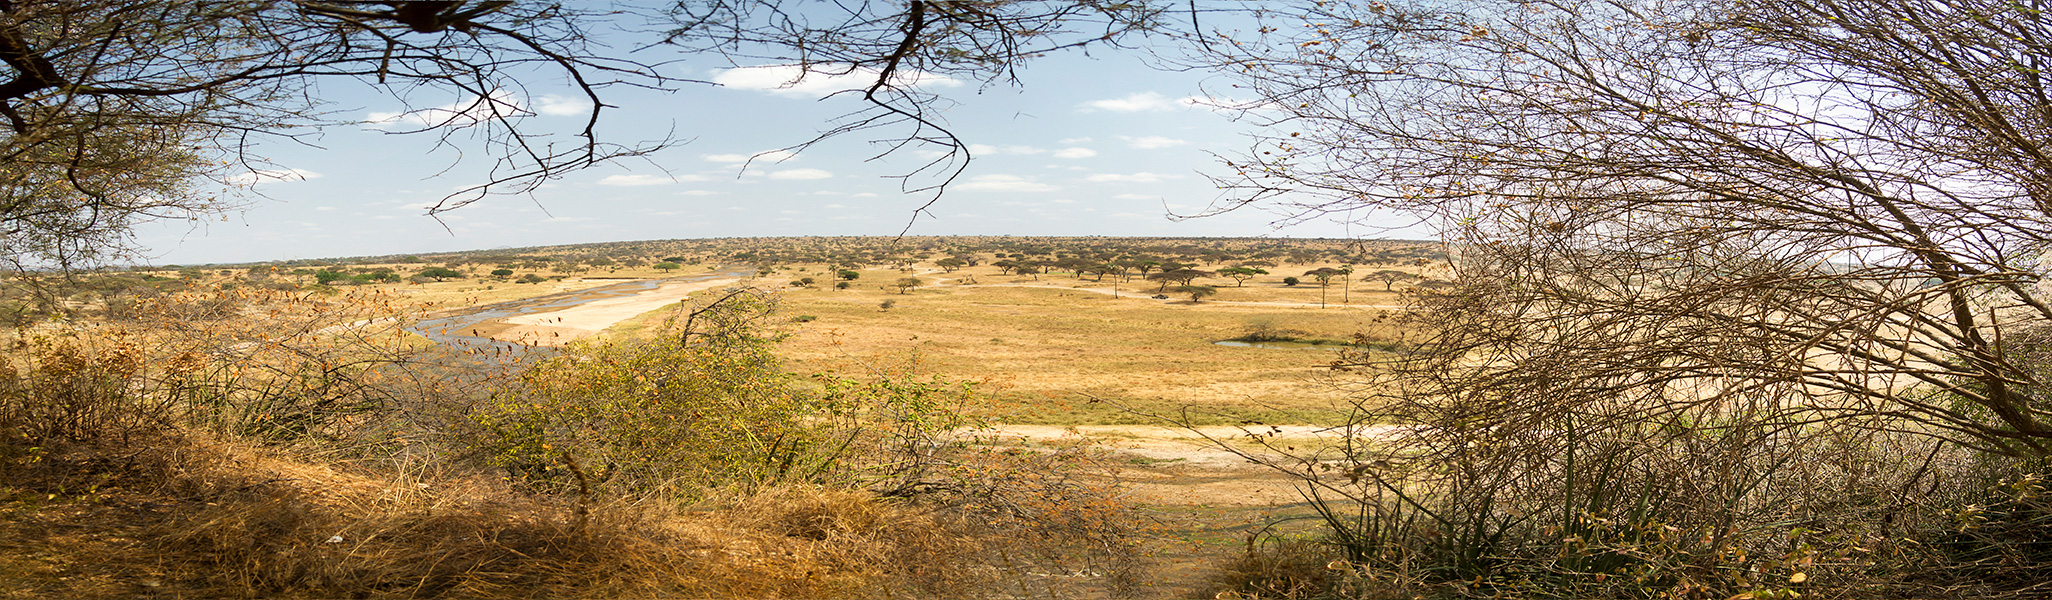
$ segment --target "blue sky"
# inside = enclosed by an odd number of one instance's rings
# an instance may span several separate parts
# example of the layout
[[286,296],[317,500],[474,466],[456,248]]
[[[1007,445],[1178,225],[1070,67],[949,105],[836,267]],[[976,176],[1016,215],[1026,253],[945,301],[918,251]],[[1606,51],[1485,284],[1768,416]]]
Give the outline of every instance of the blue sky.
[[[682,84],[671,94],[626,90],[609,95],[601,133],[623,143],[669,135],[686,141],[654,155],[573,173],[526,197],[494,196],[434,220],[423,209],[459,188],[480,182],[490,161],[460,134],[453,145],[438,147],[431,136],[393,134],[410,123],[399,102],[345,82],[323,85],[332,116],[364,122],[312,131],[303,144],[271,139],[258,150],[274,164],[262,173],[232,170],[229,177],[247,186],[206,186],[200,192],[247,197],[246,208],[209,221],[150,223],[137,231],[151,264],[191,264],[390,254],[625,240],[745,236],[897,234],[929,195],[904,195],[893,178],[918,164],[919,149],[868,162],[878,150],[865,133],[836,138],[793,156],[761,156],[744,172],[739,164],[749,156],[809,140],[837,117],[861,106],[854,98],[820,98],[837,83],[820,79],[785,88],[791,70],[733,68],[701,58],[663,67],[668,75],[721,82],[726,85]],[[1136,52],[1054,54],[1026,65],[1019,86],[930,78],[920,84],[954,101],[940,116],[978,154],[968,170],[909,232],[916,235],[1001,235],[1385,237],[1385,232],[1323,220],[1276,227],[1278,215],[1253,209],[1193,220],[1172,220],[1168,213],[1197,213],[1221,195],[1204,174],[1224,171],[1217,157],[1243,151],[1253,125],[1193,99],[1231,99],[1231,82],[1207,74],[1151,69]],[[566,131],[583,122],[585,107],[545,74],[506,96],[533,114],[529,124]],[[414,106],[453,105],[462,98],[413,97]]]

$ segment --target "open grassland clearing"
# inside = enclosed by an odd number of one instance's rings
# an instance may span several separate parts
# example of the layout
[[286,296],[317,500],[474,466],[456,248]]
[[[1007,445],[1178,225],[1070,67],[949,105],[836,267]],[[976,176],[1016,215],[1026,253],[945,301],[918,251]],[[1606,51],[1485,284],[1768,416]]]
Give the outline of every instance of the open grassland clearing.
[[916,361],[919,370],[958,379],[982,381],[1000,406],[995,418],[1012,423],[1055,424],[1147,423],[1152,420],[1123,409],[1172,415],[1188,408],[1205,423],[1269,422],[1298,423],[1318,421],[1346,402],[1328,367],[1333,351],[1316,348],[1279,350],[1216,345],[1256,330],[1290,330],[1310,338],[1345,340],[1357,333],[1386,332],[1383,309],[1174,301],[1028,286],[938,286],[898,291],[806,289],[785,292],[785,313],[805,321],[792,325],[797,334],[783,346],[788,358],[800,368],[851,371],[870,365]]

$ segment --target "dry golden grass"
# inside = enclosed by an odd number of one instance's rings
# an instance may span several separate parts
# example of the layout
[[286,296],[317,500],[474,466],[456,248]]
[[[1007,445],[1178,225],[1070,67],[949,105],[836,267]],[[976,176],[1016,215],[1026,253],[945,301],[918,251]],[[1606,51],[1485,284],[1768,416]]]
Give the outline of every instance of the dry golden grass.
[[[1073,288],[1109,285],[1044,274],[1038,282],[976,270],[974,287],[939,281],[943,276],[957,281],[964,273],[922,275],[930,284],[903,294],[876,286],[902,275],[892,270],[866,271],[848,291],[819,286],[786,292],[784,314],[814,319],[792,325],[797,334],[783,345],[783,354],[798,369],[851,371],[915,359],[919,370],[956,379],[986,381],[985,389],[998,403],[993,414],[1006,423],[1097,424],[1146,422],[1112,403],[1152,412],[1174,412],[1191,406],[1207,424],[1250,420],[1284,423],[1317,421],[1332,416],[1347,398],[1327,373],[1332,350],[1243,348],[1214,345],[1260,326],[1297,331],[1311,338],[1348,339],[1357,332],[1387,338],[1396,334],[1376,321],[1387,313],[1381,309],[1339,305],[1317,308],[1315,286],[1309,290],[1311,305],[1302,304],[1306,290],[1253,284],[1235,295],[1258,304],[1121,297]],[[1393,302],[1391,295],[1355,293],[1355,301]]]
[[76,451],[8,462],[8,483],[0,486],[0,598],[112,597],[455,598],[760,598],[961,597],[986,595],[1004,574],[990,568],[987,540],[953,518],[858,491],[803,487],[772,489],[684,512],[649,502],[600,502],[588,507],[569,499],[523,495],[495,479],[429,472],[316,465],[235,443],[164,439],[145,452]]

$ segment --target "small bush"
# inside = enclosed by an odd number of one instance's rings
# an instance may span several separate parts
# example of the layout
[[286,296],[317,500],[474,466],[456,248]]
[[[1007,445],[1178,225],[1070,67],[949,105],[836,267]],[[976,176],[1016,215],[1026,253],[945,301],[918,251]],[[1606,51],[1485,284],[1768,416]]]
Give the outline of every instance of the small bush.
[[1222,564],[1207,579],[1204,597],[1295,600],[1328,596],[1331,579],[1336,579],[1334,565],[1344,565],[1343,557],[1326,544],[1316,540],[1280,538],[1260,539],[1249,537],[1244,551],[1238,556]]
[[811,395],[795,388],[774,353],[774,340],[758,327],[771,308],[766,297],[733,295],[711,313],[694,314],[715,326],[711,332],[686,329],[680,334],[647,341],[619,341],[583,346],[534,366],[524,374],[520,388],[500,394],[469,416],[477,428],[472,445],[492,463],[541,488],[588,491],[597,486],[641,491],[666,490],[682,497],[695,497],[704,489],[737,483],[759,483],[817,474],[822,468],[814,452],[825,438],[824,422],[814,418],[825,408]]
[[33,338],[23,344],[26,354],[9,361],[0,361],[0,430],[10,442],[36,447],[58,444],[107,442],[120,443],[166,427],[173,416],[173,406],[149,395],[143,378],[148,353],[141,341],[124,334]]

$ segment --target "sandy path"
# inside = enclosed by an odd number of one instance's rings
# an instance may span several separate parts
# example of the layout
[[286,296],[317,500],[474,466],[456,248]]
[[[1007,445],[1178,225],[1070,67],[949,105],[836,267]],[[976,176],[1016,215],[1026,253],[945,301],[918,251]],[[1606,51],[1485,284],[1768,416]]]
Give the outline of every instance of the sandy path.
[[628,319],[685,299],[690,293],[739,283],[740,278],[725,278],[700,281],[667,283],[632,296],[598,300],[558,310],[497,319],[476,329],[496,340],[550,346],[559,346],[596,333]]
[[[1011,283],[971,284],[956,283],[948,287],[973,288],[987,288],[1016,287],[1088,292],[1127,299],[1142,300],[1152,300],[1165,303],[1192,304],[1186,300],[1178,301],[1173,296],[1167,300],[1152,299],[1156,293],[1134,288],[1090,287],[1072,287],[1048,284]],[[1211,305],[1313,307],[1321,306],[1316,303],[1304,302],[1207,300],[1196,304]],[[1401,310],[1409,307],[1400,305],[1360,304],[1348,304],[1333,302],[1325,306],[1329,308],[1350,309]],[[939,283],[958,282],[960,278],[941,278]]]
[[[1334,443],[1342,430],[1326,426],[1287,425],[1250,427],[1214,426],[1191,428],[1149,425],[1096,425],[1074,426],[1004,425],[975,434],[982,444],[1031,447],[1036,444],[1086,442],[1125,457],[1129,466],[1121,472],[1122,488],[1131,500],[1153,505],[1268,507],[1301,503],[1300,480],[1219,445],[1230,442],[1243,451],[1272,460],[1281,459],[1243,441],[1252,433],[1270,437],[1271,443],[1312,447]],[[1394,433],[1394,426],[1369,425],[1352,432],[1358,437],[1381,437]]]

